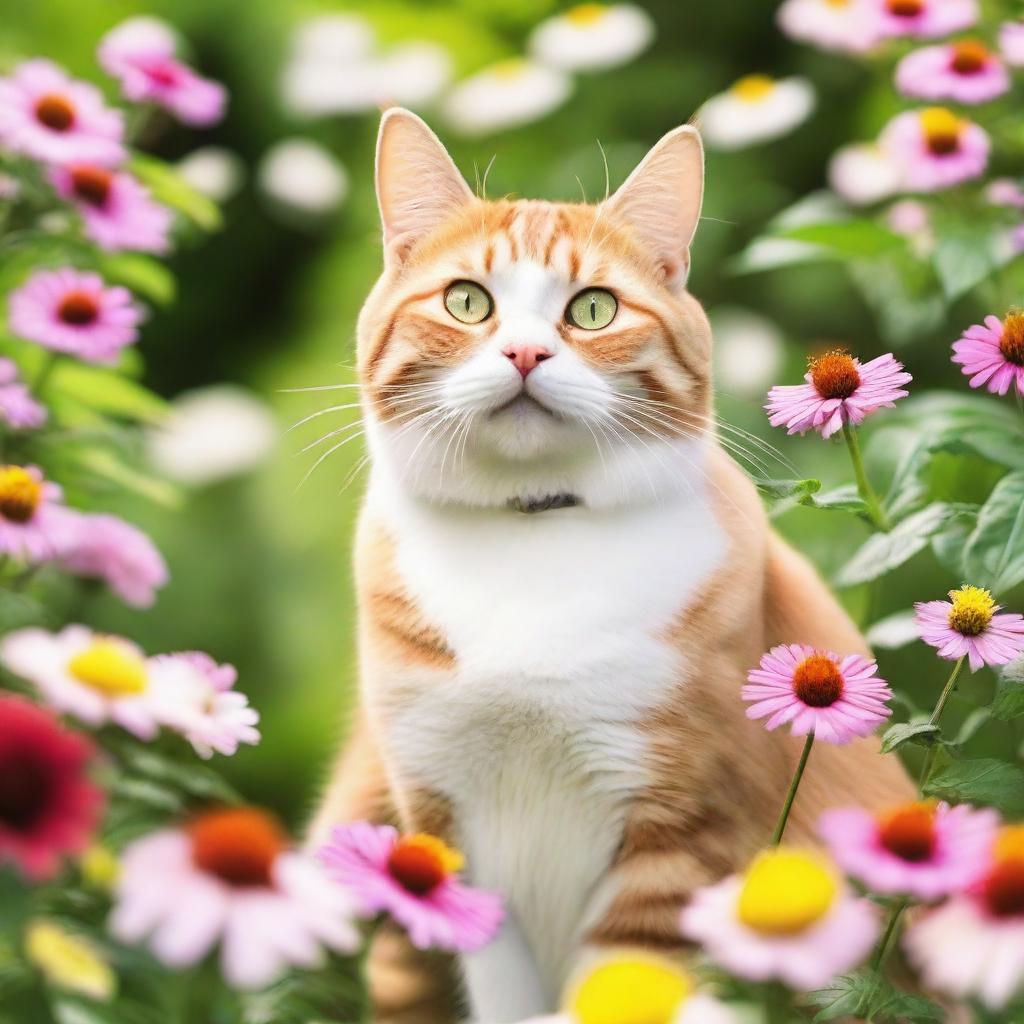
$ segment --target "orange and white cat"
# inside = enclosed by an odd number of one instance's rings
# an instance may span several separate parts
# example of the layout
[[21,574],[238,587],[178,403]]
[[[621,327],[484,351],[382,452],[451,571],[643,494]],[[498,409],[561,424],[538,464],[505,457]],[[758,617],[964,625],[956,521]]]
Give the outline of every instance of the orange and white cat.
[[[679,127],[662,138],[616,193],[598,205],[481,199],[473,195],[434,133],[415,115],[395,108],[382,118],[377,157],[377,186],[384,231],[385,267],[358,320],[358,362],[373,465],[356,550],[362,683],[359,717],[313,827],[314,839],[339,820],[394,820],[405,829],[437,833],[466,853],[469,882],[504,893],[509,915],[496,941],[458,966],[471,1018],[496,1024],[553,1010],[572,971],[599,946],[681,950],[678,915],[692,890],[740,867],[770,834],[798,754],[793,740],[746,719],[739,689],[763,652],[774,643],[802,642],[841,652],[865,652],[864,641],[811,567],[771,531],[754,486],[718,444],[712,410],[711,333],[702,308],[685,287],[703,188],[703,150],[695,128]],[[877,806],[907,798],[912,790],[896,760],[868,740],[815,750],[786,838],[810,841],[818,812],[841,801]],[[428,1024],[455,1019],[454,987],[442,958],[413,953],[396,934],[385,934],[375,948],[372,971],[380,1020]]]

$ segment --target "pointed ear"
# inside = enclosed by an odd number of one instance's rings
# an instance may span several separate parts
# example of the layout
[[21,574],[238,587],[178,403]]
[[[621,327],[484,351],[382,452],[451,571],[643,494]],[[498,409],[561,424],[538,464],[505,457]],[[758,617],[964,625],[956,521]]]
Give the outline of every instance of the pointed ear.
[[402,262],[414,244],[431,231],[460,206],[474,199],[473,194],[435,133],[416,115],[402,108],[392,108],[385,112],[380,124],[376,157],[376,189],[383,227],[386,263]]
[[670,131],[652,148],[623,184],[603,205],[615,217],[627,223],[643,245],[661,264],[668,287],[677,288],[685,285],[690,263],[690,246],[699,220],[703,194],[703,148],[699,134],[693,126],[685,125]]

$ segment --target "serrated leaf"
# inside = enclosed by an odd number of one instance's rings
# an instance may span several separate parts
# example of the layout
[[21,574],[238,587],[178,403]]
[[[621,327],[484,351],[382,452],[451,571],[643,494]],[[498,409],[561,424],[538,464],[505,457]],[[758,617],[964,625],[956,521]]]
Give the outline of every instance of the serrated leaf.
[[968,540],[964,551],[963,562],[966,577],[976,584],[987,586],[997,593],[1005,592],[1024,580],[1024,469],[1007,474],[998,482],[979,512],[975,528]]
[[883,735],[881,749],[882,753],[889,753],[908,743],[925,746],[931,746],[940,736],[940,728],[928,721],[913,723],[898,723],[889,727]]
[[901,648],[917,640],[920,635],[913,609],[910,609],[892,614],[872,624],[867,631],[866,638],[871,647],[891,650]]
[[821,1008],[814,1018],[816,1023],[845,1017],[882,1021],[902,1022],[911,1019],[922,1022],[942,1021],[945,1015],[942,1009],[925,998],[900,991],[879,974],[869,972],[840,976],[827,988],[808,993],[808,999],[812,1004]]
[[1008,817],[1013,818],[1024,816],[1024,770],[1014,765],[994,759],[975,759],[954,762],[932,775],[925,787],[925,794],[954,802],[964,802],[994,807]]
[[989,708],[992,717],[1002,721],[1009,721],[1024,715],[1024,683],[1008,676],[1005,669],[999,681],[997,693]]

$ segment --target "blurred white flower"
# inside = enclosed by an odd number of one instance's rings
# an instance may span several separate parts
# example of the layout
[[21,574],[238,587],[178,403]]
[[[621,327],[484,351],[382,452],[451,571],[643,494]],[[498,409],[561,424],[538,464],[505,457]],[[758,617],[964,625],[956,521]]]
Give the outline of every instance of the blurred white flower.
[[375,41],[373,29],[364,19],[356,15],[338,14],[326,14],[306,19],[296,28],[292,38],[292,55],[297,58],[328,63],[352,61],[368,56],[374,47]]
[[17,179],[10,175],[5,173],[0,173],[0,201],[13,201],[20,195],[21,187]]
[[700,110],[699,119],[703,136],[709,146],[724,150],[738,149],[785,135],[807,119],[815,107],[815,95],[812,84],[804,78],[794,77],[776,80],[764,75],[752,74],[740,79],[730,89],[707,100]]
[[278,428],[267,406],[248,391],[235,386],[219,385],[185,393],[175,401],[173,411],[161,427],[153,430],[149,437],[149,456],[155,467],[172,479],[191,485],[203,485],[250,471],[264,461],[271,451],[278,436]]
[[572,81],[565,73],[523,58],[512,58],[491,66],[457,84],[450,93],[445,104],[445,116],[453,128],[466,135],[484,135],[539,120],[565,102],[572,90]]
[[258,169],[258,180],[263,191],[274,201],[303,214],[324,215],[335,209],[346,196],[348,189],[348,177],[341,163],[324,147],[308,139],[292,138],[278,143],[265,153]]
[[869,205],[892,195],[900,189],[902,177],[901,168],[883,148],[874,143],[855,143],[841,148],[831,158],[828,168],[828,180],[834,191],[845,200],[854,205]]
[[298,59],[291,62],[285,67],[281,83],[282,99],[287,110],[295,116],[313,118],[337,114],[365,113],[376,106],[376,80],[370,72],[368,63],[363,61],[336,63]]
[[532,56],[541,63],[568,71],[595,70],[618,66],[634,58],[648,46],[654,37],[654,25],[650,16],[640,7],[630,4],[583,3],[540,23],[531,35],[529,49]]
[[425,105],[435,100],[450,81],[452,72],[451,60],[446,50],[435,44],[424,42],[411,42],[395,49],[386,54],[372,65],[373,76],[376,80],[377,101],[379,105],[398,104],[413,107]]
[[816,45],[826,50],[839,52],[862,53],[872,48],[881,38],[880,19],[871,0],[784,0],[777,12],[776,19],[783,32],[794,39]]
[[233,151],[217,146],[206,146],[195,150],[178,162],[176,169],[185,182],[198,192],[217,202],[224,202],[236,193],[244,180],[245,170],[242,160]]
[[742,397],[759,397],[778,376],[784,359],[784,344],[778,328],[767,318],[741,307],[724,306],[713,309],[710,313],[714,339],[714,352],[716,380],[725,392]]

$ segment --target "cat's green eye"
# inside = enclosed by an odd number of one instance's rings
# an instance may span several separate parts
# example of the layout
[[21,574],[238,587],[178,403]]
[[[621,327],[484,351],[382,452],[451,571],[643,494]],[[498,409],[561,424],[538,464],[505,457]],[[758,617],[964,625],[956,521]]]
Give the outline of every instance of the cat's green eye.
[[604,289],[592,288],[579,293],[570,303],[566,311],[566,319],[575,326],[588,330],[597,330],[608,326],[615,317],[617,310],[617,300],[612,293]]
[[449,313],[458,320],[467,324],[476,324],[486,319],[492,311],[493,303],[490,296],[484,288],[470,281],[458,281],[449,286],[444,295],[445,305]]

